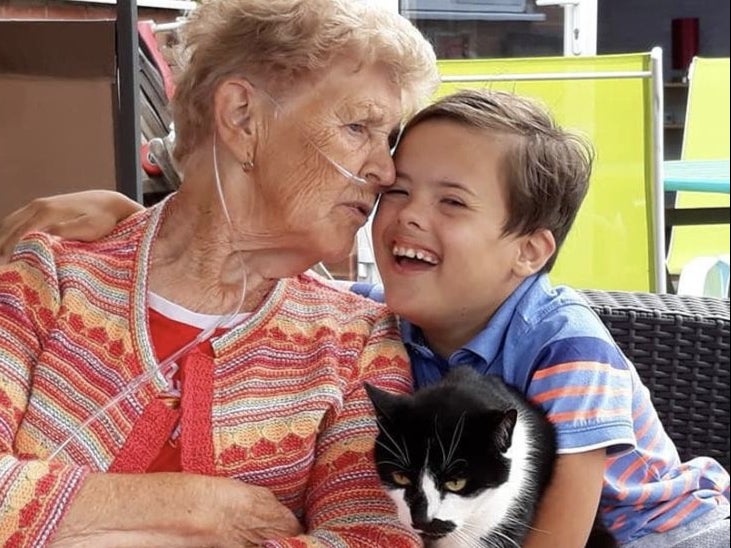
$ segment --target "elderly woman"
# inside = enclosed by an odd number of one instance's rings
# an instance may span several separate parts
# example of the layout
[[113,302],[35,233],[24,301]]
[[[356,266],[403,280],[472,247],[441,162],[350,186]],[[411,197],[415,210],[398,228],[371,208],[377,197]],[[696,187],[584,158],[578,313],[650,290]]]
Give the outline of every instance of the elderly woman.
[[409,369],[394,321],[381,306],[331,288],[303,272],[318,261],[342,259],[374,204],[377,191],[394,180],[389,137],[437,81],[432,49],[417,31],[396,14],[354,0],[220,0],[202,5],[186,26],[187,61],[175,94],[176,160],[185,179],[178,193],[152,209],[132,216],[99,242],[60,241],[39,233],[24,239],[0,274],[0,543],[5,546],[385,546],[416,546],[419,540],[399,524],[393,506],[380,487],[371,458],[375,427],[362,385],[365,380],[395,392],[410,390]]

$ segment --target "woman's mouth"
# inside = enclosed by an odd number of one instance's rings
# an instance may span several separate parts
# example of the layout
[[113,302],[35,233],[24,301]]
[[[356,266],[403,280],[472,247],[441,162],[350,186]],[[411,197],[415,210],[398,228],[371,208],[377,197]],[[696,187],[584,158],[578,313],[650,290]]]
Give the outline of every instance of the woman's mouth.
[[373,206],[364,202],[351,202],[344,204],[353,214],[362,219],[364,223],[371,213]]

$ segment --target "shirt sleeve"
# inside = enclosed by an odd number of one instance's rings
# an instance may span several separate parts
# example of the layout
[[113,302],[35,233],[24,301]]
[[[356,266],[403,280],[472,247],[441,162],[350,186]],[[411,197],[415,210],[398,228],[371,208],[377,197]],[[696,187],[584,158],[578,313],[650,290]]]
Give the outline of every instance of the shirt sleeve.
[[25,242],[18,249],[11,263],[0,268],[0,545],[9,547],[42,546],[47,544],[88,471],[81,467],[39,459],[35,455],[19,454],[15,448],[22,445],[16,438],[28,404],[33,380],[34,367],[40,355],[44,338],[58,311],[58,286],[54,272],[53,258],[39,236]]
[[556,428],[559,454],[583,452],[604,447],[610,453],[624,452],[636,446],[632,416],[633,381],[630,367],[626,359],[613,343],[599,337],[585,336],[573,336],[555,340],[544,347],[538,355],[536,366],[528,388],[527,398],[542,408]]
[[381,303],[385,302],[384,288],[382,284],[373,284],[365,282],[355,282],[350,287],[350,291],[362,296]]
[[267,548],[304,547],[310,548],[363,547],[415,548],[421,546],[420,538],[398,521],[395,505],[383,489],[375,469],[373,448],[377,430],[372,407],[363,387],[364,381],[394,393],[405,393],[412,389],[408,362],[393,317],[385,314],[376,324],[354,371],[350,372],[341,407],[330,412],[327,416],[317,443],[316,457],[305,502],[305,520],[308,533],[298,537],[268,541]]

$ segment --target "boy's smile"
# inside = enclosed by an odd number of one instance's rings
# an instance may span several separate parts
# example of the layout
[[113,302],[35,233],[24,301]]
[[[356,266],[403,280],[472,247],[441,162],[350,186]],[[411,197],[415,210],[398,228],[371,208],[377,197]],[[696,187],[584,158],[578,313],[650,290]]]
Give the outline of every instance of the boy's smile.
[[378,267],[384,282],[387,303],[394,312],[422,328],[431,346],[441,354],[447,355],[467,342],[484,327],[497,308],[524,277],[515,273],[515,264],[520,258],[522,237],[503,235],[503,227],[508,214],[504,188],[503,154],[510,140],[485,130],[479,130],[445,119],[435,119],[418,123],[404,135],[395,155],[397,182],[383,193],[373,225],[373,238]]

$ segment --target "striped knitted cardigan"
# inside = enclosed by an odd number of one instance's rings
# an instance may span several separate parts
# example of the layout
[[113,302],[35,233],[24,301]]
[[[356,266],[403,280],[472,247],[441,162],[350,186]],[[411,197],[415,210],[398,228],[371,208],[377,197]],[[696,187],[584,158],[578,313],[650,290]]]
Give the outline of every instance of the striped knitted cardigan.
[[[181,458],[184,471],[225,476],[268,488],[305,523],[307,535],[270,542],[268,547],[419,546],[419,540],[399,524],[392,502],[382,490],[371,459],[376,426],[362,384],[364,380],[396,393],[411,390],[409,367],[394,319],[381,305],[331,287],[308,275],[280,281],[262,306],[243,323],[213,341],[214,367],[188,367],[181,402]],[[19,247],[10,264],[0,268],[0,546],[37,547],[47,544],[89,471],[142,472],[153,457],[145,443],[126,444],[132,430],[144,433],[171,427],[163,410],[145,423],[139,419],[167,383],[160,373],[108,412],[87,426],[51,461],[47,457],[98,408],[121,392],[134,378],[157,367],[147,327],[146,286],[150,251],[165,204],[125,221],[108,237],[95,243],[59,242],[39,233],[29,237]]]

